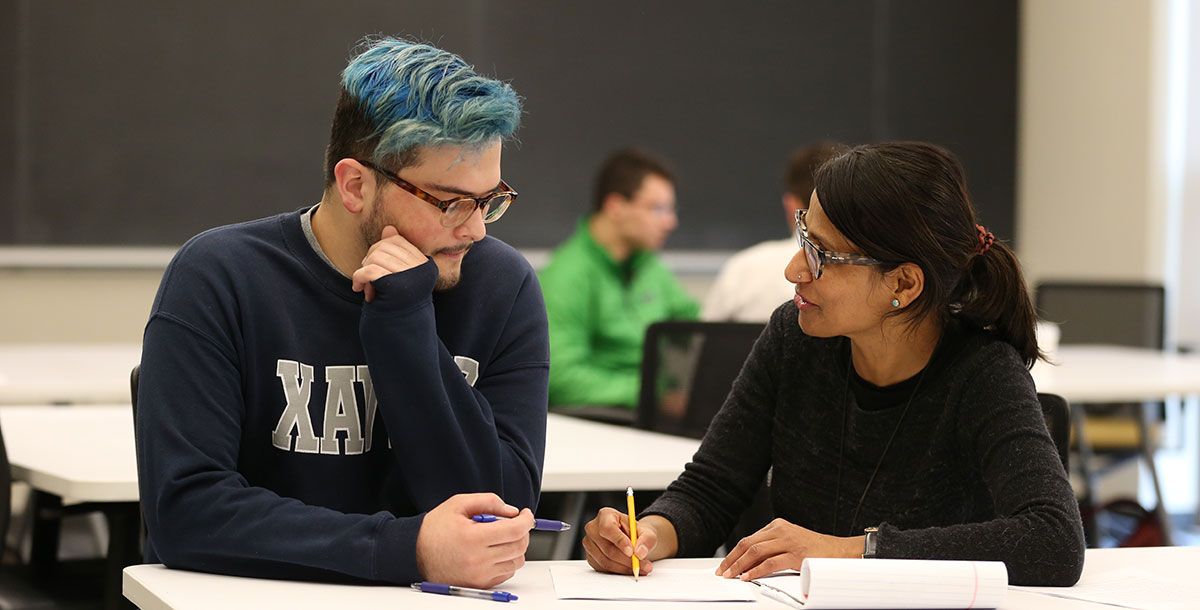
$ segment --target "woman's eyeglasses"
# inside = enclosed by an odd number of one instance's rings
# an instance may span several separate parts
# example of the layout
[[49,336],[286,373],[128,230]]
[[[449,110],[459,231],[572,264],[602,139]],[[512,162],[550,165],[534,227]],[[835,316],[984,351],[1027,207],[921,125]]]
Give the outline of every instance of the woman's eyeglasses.
[[819,248],[809,239],[805,219],[807,210],[796,210],[795,216],[796,220],[796,238],[800,247],[804,252],[813,280],[819,279],[822,274],[824,264],[845,264],[861,266],[884,266],[893,264],[860,254],[837,252],[828,252]]

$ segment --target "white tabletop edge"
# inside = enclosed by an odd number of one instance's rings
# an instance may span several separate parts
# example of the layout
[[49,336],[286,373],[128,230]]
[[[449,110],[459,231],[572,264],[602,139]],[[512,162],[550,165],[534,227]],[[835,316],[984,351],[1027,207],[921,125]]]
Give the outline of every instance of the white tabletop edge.
[[[172,570],[157,564],[133,566],[124,569],[123,594],[143,610],[199,610],[219,603],[224,610],[257,609],[268,599],[277,607],[317,607],[327,600],[342,600],[342,605],[368,610],[372,608],[394,608],[398,598],[406,608],[480,608],[479,600],[433,596],[411,597],[405,587],[340,585],[244,578]],[[720,603],[708,602],[687,603],[665,602],[620,606],[607,601],[556,600],[549,570],[553,565],[587,565],[582,561],[530,561],[513,578],[497,588],[521,594],[520,606],[535,610],[542,608],[563,608],[607,610],[620,607],[687,608],[754,608],[739,602]],[[1136,567],[1169,579],[1186,579],[1194,576],[1192,568],[1200,561],[1200,547],[1161,547],[1151,548],[1088,549],[1084,573],[1104,573],[1117,568]],[[1067,610],[1112,608],[1111,605],[1052,597],[1010,587],[1002,610]],[[661,567],[714,567],[719,558],[665,560],[655,564]],[[762,608],[786,608],[782,604],[760,596]]]
[[154,565],[147,565],[131,566],[122,571],[122,592],[125,598],[141,610],[170,610],[171,606],[166,603],[161,597],[153,592],[139,579],[139,575],[150,569],[167,569],[159,563]]

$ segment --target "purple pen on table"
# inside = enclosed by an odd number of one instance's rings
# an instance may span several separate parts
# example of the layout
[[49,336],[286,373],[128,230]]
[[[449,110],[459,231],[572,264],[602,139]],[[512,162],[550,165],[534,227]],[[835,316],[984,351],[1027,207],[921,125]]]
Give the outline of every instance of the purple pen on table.
[[432,593],[444,595],[470,597],[501,602],[513,601],[519,599],[516,595],[503,591],[497,591],[468,588],[433,582],[412,583],[410,588],[426,593]]
[[[535,519],[535,526],[531,529],[545,531],[567,531],[571,529],[571,525],[561,521],[546,519]],[[488,523],[509,518],[497,516],[492,514],[479,514],[472,517],[474,521],[482,523]]]

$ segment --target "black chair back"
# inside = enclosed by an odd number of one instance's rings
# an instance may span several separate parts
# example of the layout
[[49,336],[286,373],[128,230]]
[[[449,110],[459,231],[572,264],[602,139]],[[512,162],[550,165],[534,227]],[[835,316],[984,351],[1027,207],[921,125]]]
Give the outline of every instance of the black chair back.
[[0,429],[0,549],[4,548],[7,534],[11,519],[11,497],[12,479],[10,466],[2,431]]
[[[130,379],[132,416],[134,421],[134,438],[136,443],[137,429],[138,390],[140,373],[140,365],[135,365],[132,370]],[[147,534],[146,524],[140,501],[137,513],[137,529],[139,533],[139,548],[143,547]]]
[[754,343],[765,325],[758,323],[682,321],[664,321],[649,325],[644,343],[641,370],[641,385],[635,425],[639,428],[702,439],[712,419],[722,406]]
[[1060,325],[1060,344],[1105,344],[1162,349],[1164,344],[1165,291],[1162,285],[1131,283],[1127,284],[1071,282],[1040,282],[1036,289],[1036,307],[1042,318]]
[[140,371],[140,365],[135,365],[131,372],[130,382],[131,392],[131,398],[132,412],[135,424],[135,436],[136,434],[136,417],[138,405],[138,390]]
[[1056,394],[1044,393],[1037,393],[1049,433],[1054,443],[1065,471],[1069,472],[1069,450],[1071,431],[1071,418],[1069,405],[1065,398]]

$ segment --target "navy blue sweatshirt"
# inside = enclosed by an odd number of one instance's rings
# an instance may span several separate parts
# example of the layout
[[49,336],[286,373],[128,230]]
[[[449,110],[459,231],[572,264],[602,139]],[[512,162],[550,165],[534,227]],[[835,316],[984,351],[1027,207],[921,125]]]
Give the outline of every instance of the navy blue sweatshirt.
[[140,492],[148,530],[145,559],[178,568],[259,577],[404,583],[420,580],[414,545],[425,513],[456,493],[495,492],[513,506],[535,508],[544,457],[549,357],[545,306],[533,269],[517,251],[490,236],[475,244],[463,260],[461,282],[450,290],[433,292],[438,270],[433,262],[375,280],[376,300],[367,304],[348,279],[321,258],[306,239],[299,211],[201,233],[182,247],[165,272],[145,331],[136,426]]

